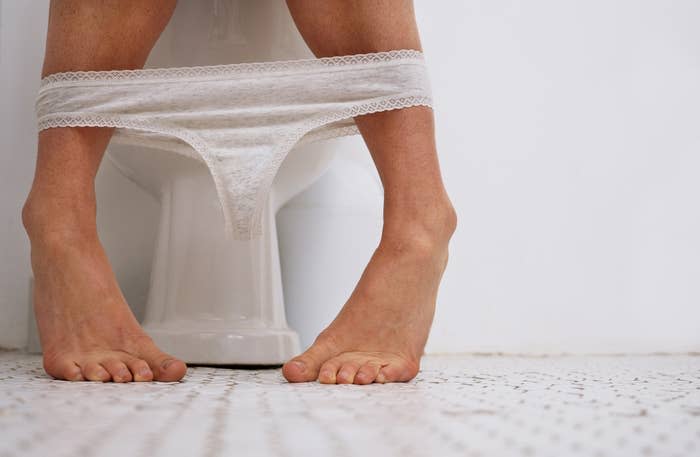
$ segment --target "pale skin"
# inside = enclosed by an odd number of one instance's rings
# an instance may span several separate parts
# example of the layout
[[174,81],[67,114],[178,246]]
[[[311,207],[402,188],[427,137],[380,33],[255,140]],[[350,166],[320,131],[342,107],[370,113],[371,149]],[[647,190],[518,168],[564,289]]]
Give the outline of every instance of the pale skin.
[[[283,374],[289,382],[351,383],[360,384],[409,381],[416,376],[433,318],[438,287],[448,259],[448,244],[456,226],[456,215],[443,184],[435,145],[433,111],[427,107],[415,107],[361,116],[355,119],[374,161],[384,187],[384,224],[380,241],[358,283],[336,319],[317,338],[311,348],[283,365]],[[31,243],[31,261],[35,278],[34,307],[44,355],[44,370],[54,378],[75,381],[178,381],[186,374],[186,363],[160,351],[140,327],[123,296],[97,234],[94,180],[112,133],[112,128],[51,128],[39,132],[35,177],[21,216]],[[177,0],[108,0],[94,3],[80,0],[51,0],[46,52],[41,76],[63,71],[142,68],[153,46],[172,15]],[[399,49],[421,49],[411,0],[287,0],[288,7],[303,38],[316,56],[345,55]]]

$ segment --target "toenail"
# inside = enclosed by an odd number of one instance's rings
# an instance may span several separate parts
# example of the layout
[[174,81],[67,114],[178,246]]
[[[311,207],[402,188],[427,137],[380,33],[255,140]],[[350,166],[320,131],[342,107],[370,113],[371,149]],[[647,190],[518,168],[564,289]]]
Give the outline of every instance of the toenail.
[[386,378],[384,374],[380,372],[377,376],[376,379],[377,382],[380,383],[384,383],[386,382]]
[[300,371],[303,372],[306,370],[306,366],[304,362],[298,361],[293,361],[292,363],[296,366],[297,366]]
[[69,377],[67,379],[71,381],[83,381],[84,379],[81,372],[77,372]]
[[170,365],[176,360],[173,359],[169,359],[165,361],[161,364],[162,368],[167,370]]

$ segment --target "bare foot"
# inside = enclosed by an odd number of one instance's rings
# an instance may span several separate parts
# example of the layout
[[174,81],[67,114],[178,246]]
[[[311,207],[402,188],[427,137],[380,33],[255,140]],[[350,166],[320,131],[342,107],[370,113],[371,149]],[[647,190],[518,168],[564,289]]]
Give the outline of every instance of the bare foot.
[[186,373],[186,365],[181,361],[160,351],[140,327],[122,295],[105,253],[96,235],[73,232],[60,234],[40,235],[32,227],[30,212],[26,209],[23,215],[31,243],[31,261],[35,279],[34,308],[43,351],[44,370],[54,378],[73,381],[178,381]]
[[333,322],[320,334],[309,349],[283,366],[283,374],[289,382],[306,382],[318,379],[321,383],[348,383],[362,384],[409,381],[415,377],[419,370],[420,361],[433,318],[438,287],[448,259],[448,242],[456,226],[456,218],[450,205],[444,221],[429,231],[417,230],[409,225],[395,224],[411,229],[384,230],[382,239],[349,299]]

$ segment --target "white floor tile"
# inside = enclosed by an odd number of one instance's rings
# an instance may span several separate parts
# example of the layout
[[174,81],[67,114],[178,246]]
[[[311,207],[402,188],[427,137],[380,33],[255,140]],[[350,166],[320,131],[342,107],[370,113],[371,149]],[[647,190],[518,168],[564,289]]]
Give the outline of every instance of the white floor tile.
[[326,386],[314,383],[292,385],[284,382],[279,369],[251,370],[192,367],[182,383],[137,383],[127,384],[73,383],[53,380],[44,374],[39,357],[0,351],[0,456],[184,456],[453,456],[700,456],[700,356],[518,357],[482,356],[433,356],[425,358],[421,374],[412,383],[368,386]]

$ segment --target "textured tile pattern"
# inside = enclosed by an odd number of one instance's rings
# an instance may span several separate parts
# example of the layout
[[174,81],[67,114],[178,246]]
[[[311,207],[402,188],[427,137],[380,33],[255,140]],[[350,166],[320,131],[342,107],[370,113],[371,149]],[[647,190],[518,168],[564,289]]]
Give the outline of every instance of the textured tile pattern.
[[314,383],[291,385],[284,382],[279,370],[237,370],[201,367],[190,369],[183,383],[119,384],[73,383],[51,380],[43,373],[39,357],[0,352],[0,457],[100,455],[121,457],[266,455],[275,456],[500,456],[700,456],[700,356],[561,357],[435,356],[426,358],[423,371],[414,382],[406,384],[359,386],[324,386]]

